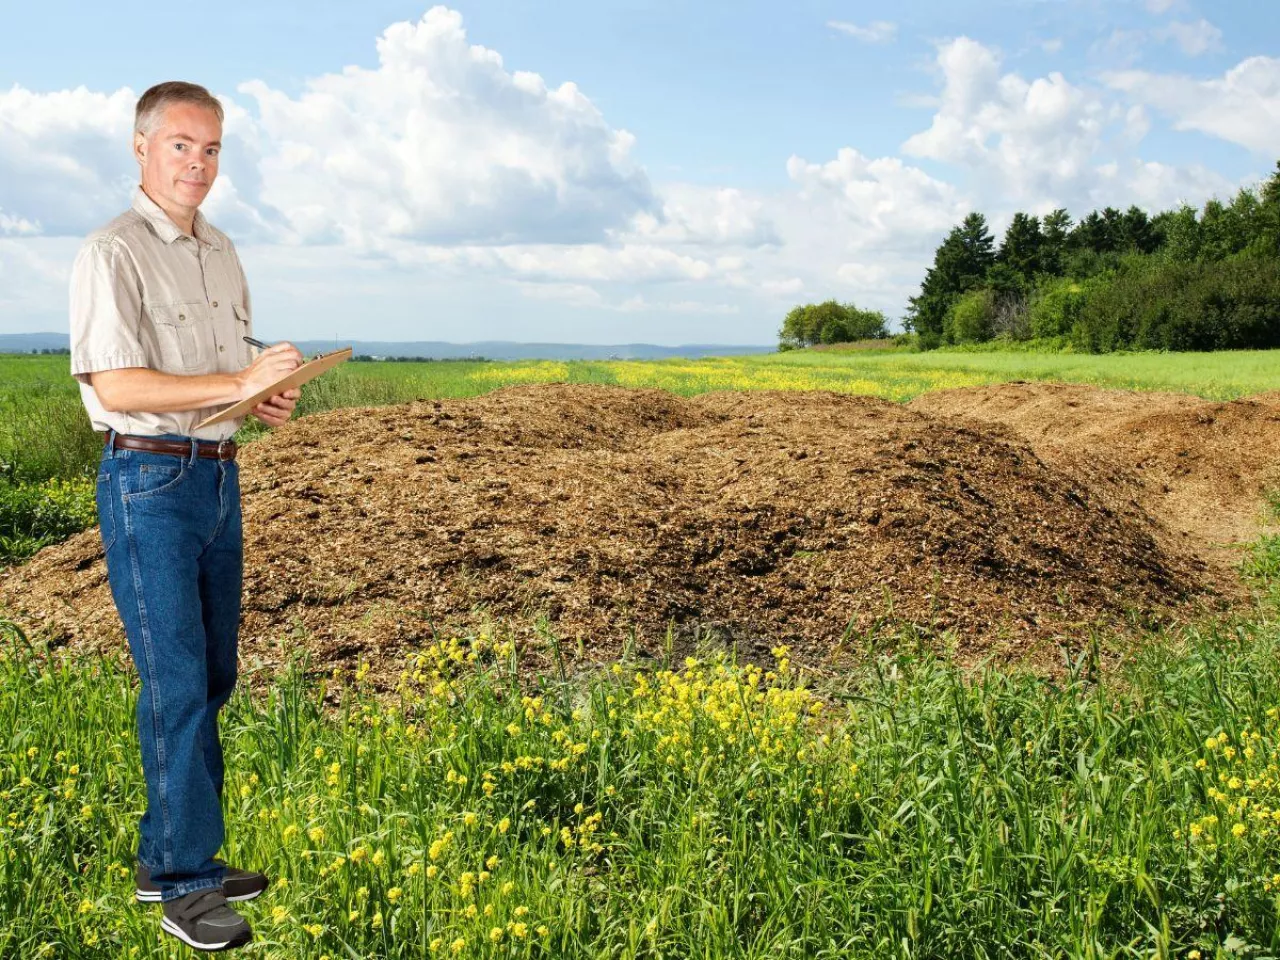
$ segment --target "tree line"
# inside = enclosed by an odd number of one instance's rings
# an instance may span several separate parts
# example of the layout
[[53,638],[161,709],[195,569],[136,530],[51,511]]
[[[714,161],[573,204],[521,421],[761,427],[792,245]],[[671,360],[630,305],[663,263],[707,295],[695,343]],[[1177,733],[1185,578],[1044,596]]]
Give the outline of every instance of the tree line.
[[1021,211],[1014,215],[998,247],[982,213],[972,213],[943,240],[904,321],[917,336],[922,349],[1002,339],[1040,339],[1093,352],[1133,349],[1199,350],[1280,348],[1280,163],[1274,174],[1255,189],[1242,189],[1228,204],[1212,198],[1199,210],[1187,205],[1152,216],[1135,205],[1123,212],[1111,207],[1094,211],[1075,223],[1064,208],[1039,217]]

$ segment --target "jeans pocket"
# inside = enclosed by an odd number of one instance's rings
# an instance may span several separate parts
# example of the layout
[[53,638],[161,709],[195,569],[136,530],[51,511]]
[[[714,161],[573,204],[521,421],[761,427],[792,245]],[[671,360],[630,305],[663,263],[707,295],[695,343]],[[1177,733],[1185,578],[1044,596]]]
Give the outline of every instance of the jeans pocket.
[[120,499],[127,502],[163,495],[172,491],[182,483],[188,471],[186,460],[173,457],[173,464],[144,461],[140,462],[135,458],[131,459],[130,465],[122,472],[121,479],[122,490]]
[[95,488],[95,501],[98,515],[100,536],[103,544],[103,550],[104,558],[114,544],[117,536],[117,529],[115,521],[113,503],[114,498],[111,486],[111,473],[104,469],[100,469]]

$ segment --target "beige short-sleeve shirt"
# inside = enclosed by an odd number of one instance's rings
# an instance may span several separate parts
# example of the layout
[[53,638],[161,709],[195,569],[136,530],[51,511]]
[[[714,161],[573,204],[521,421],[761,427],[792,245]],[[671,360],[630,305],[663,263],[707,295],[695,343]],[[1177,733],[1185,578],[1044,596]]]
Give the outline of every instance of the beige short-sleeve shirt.
[[197,211],[193,226],[194,238],[183,233],[140,187],[136,188],[131,209],[88,237],[75,260],[70,285],[70,326],[71,374],[79,381],[82,400],[95,430],[150,436],[171,433],[207,440],[229,439],[243,422],[243,417],[197,430],[194,425],[217,411],[216,407],[181,412],[107,411],[99,401],[87,374],[118,368],[145,367],[171,374],[186,375],[235,372],[250,364],[256,351],[242,338],[253,333],[247,282],[232,242]]

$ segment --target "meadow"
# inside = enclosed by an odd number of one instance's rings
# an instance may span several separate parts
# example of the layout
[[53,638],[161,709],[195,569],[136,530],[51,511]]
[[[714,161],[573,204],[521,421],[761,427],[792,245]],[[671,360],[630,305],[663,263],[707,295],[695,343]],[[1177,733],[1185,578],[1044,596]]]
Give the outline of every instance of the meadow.
[[[1121,666],[1104,671],[1096,648],[1083,651],[1052,679],[991,666],[962,673],[943,654],[949,639],[909,632],[848,639],[870,650],[866,669],[834,681],[810,678],[777,646],[764,664],[739,663],[712,649],[655,662],[629,654],[584,676],[527,675],[502,623],[472,636],[443,636],[405,661],[396,692],[377,695],[361,670],[315,679],[305,659],[273,679],[262,697],[239,690],[223,715],[229,860],[266,869],[274,886],[245,909],[258,937],[243,955],[285,958],[445,957],[808,958],[954,957],[1209,958],[1280,956],[1280,537],[1262,537],[1242,562],[1255,602],[1235,615],[1129,639]],[[160,937],[156,908],[132,903],[132,853],[144,793],[132,723],[136,692],[127,657],[88,659],[53,649],[0,621],[0,957],[164,957],[190,955]],[[1274,355],[845,354],[825,351],[694,362],[350,364],[306,393],[305,410],[476,394],[502,385],[564,379],[677,389],[836,389],[906,400],[925,390],[1017,379],[1060,379],[1224,398],[1280,388]],[[0,452],[13,490],[85,483],[73,457],[59,459],[54,438],[85,433],[77,395],[61,378],[66,358],[0,359]]]
[[[1023,380],[1062,380],[1114,388],[1184,392],[1216,400],[1229,400],[1253,393],[1280,390],[1280,365],[1274,352],[1088,354],[975,351],[908,352],[828,349],[693,360],[628,361],[417,362],[349,363],[309,385],[302,396],[301,415],[334,408],[473,396],[504,386],[557,381],[662,388],[685,396],[713,390],[824,390],[871,395],[904,402],[926,391]],[[88,473],[96,462],[98,441],[85,420],[76,383],[68,376],[66,356],[0,355],[0,478],[12,480],[68,479]],[[237,439],[249,440],[262,429],[251,417]]]

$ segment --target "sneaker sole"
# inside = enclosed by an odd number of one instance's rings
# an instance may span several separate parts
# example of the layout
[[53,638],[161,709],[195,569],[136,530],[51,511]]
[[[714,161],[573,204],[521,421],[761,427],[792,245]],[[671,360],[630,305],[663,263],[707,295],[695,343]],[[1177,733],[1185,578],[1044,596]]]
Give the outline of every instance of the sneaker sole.
[[[136,901],[142,903],[161,903],[161,894],[157,891],[153,892],[149,891],[135,890],[135,897]],[[226,896],[227,902],[241,902],[251,900],[261,895],[265,891],[261,889],[251,893],[234,896]]]
[[251,933],[243,934],[221,943],[200,943],[193,940],[167,917],[162,917],[161,928],[166,932],[176,937],[194,949],[207,952],[214,952],[244,945],[252,940]]

